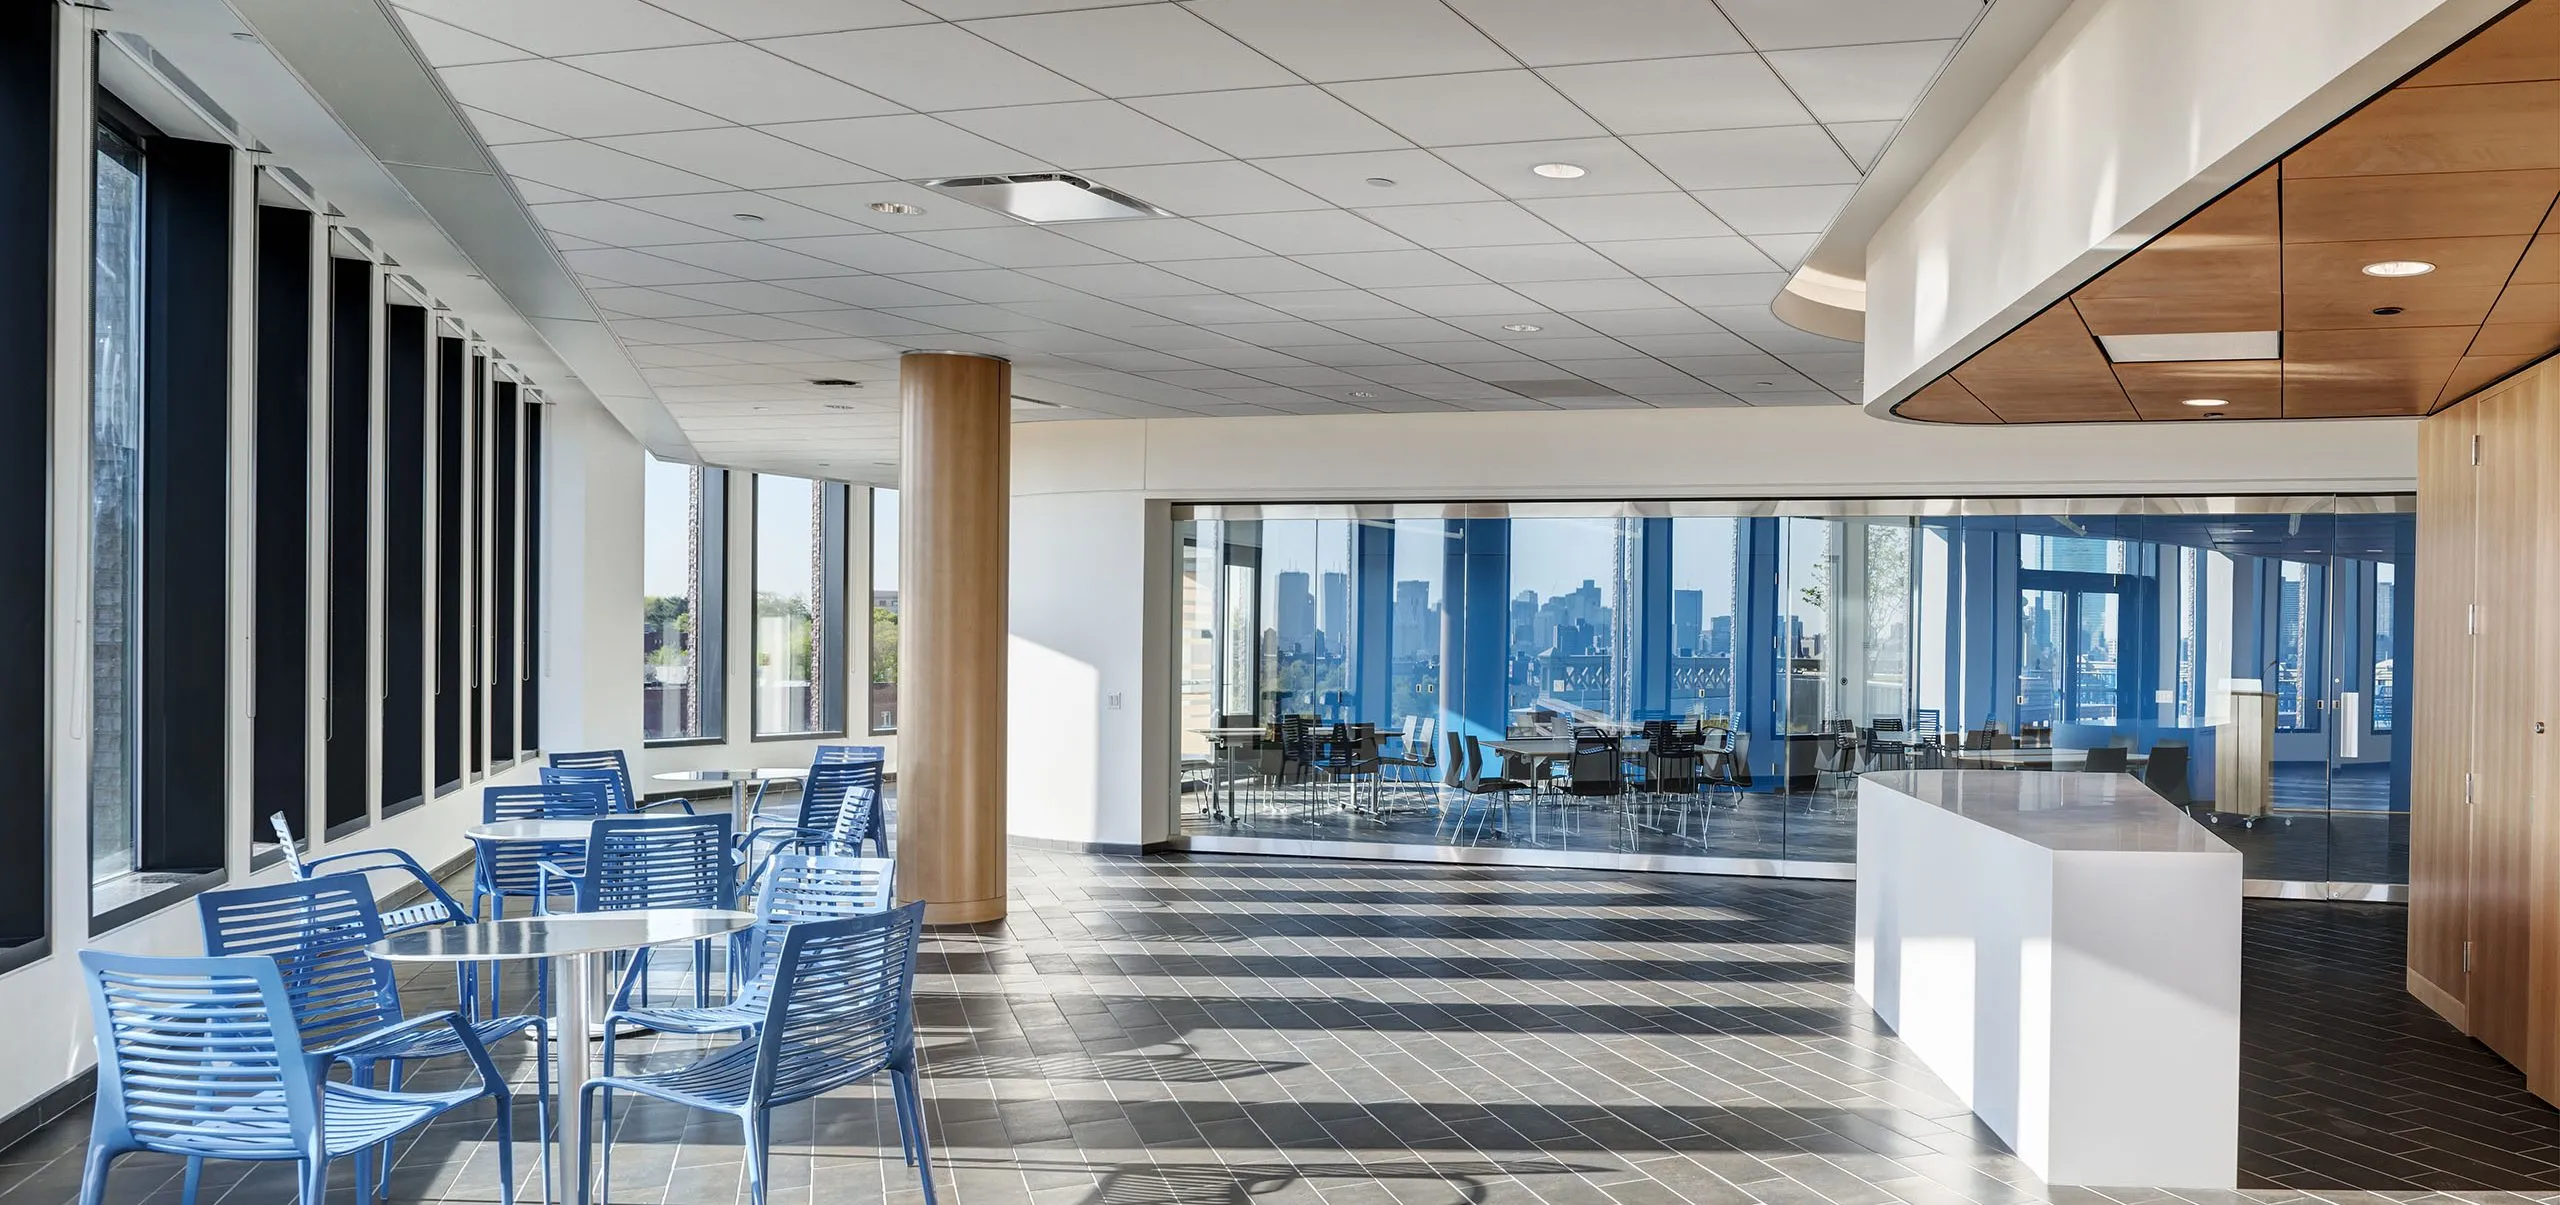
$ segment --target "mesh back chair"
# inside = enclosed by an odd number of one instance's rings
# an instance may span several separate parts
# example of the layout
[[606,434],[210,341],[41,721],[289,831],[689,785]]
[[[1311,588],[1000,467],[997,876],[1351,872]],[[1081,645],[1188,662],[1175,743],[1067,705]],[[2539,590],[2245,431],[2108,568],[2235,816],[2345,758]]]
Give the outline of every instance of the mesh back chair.
[[2122,745],[2109,745],[2087,750],[2081,767],[2082,772],[2123,774],[2128,770],[2128,750]]
[[[887,913],[790,925],[781,940],[755,1035],[685,1066],[662,1072],[606,1076],[590,1082],[576,1106],[583,1112],[598,1094],[625,1091],[737,1117],[742,1124],[749,1193],[755,1205],[768,1200],[772,1110],[889,1073],[904,1158],[918,1168],[925,1205],[935,1202],[912,1023],[914,977],[924,904],[917,902]],[[589,1174],[596,1131],[589,1130],[590,1144],[579,1151],[579,1203],[587,1205],[595,1181]],[[612,1118],[607,1108],[602,1119],[603,1177],[609,1189]]]
[[1655,793],[1688,795],[1697,792],[1701,762],[1701,743],[1698,737],[1672,721],[1658,720],[1645,723],[1647,747],[1644,763],[1647,789]]
[[2182,742],[2162,741],[2155,744],[2148,756],[2143,775],[2146,786],[2175,805],[2184,808],[2193,803],[2188,788],[2189,762],[2189,747]]
[[[578,843],[502,842],[475,839],[475,867],[471,916],[474,921],[502,919],[507,897],[538,898],[541,889],[540,863],[579,857]],[[482,823],[525,820],[601,818],[609,814],[609,795],[602,783],[546,783],[485,788],[483,795]]]
[[[780,853],[768,862],[773,879],[756,903],[757,926],[737,936],[732,948],[733,963],[743,975],[738,989],[726,1004],[692,1008],[627,1008],[610,1011],[604,1031],[603,1064],[608,1073],[613,1071],[616,1031],[622,1024],[636,1024],[658,1032],[697,1035],[752,1032],[762,1023],[781,939],[793,924],[886,912],[894,905],[894,863],[884,859]],[[601,1103],[610,1112],[610,1094]]]
[[[207,893],[196,897],[205,947],[210,956],[261,955],[275,960],[303,1042],[319,1047],[310,1053],[347,1064],[354,1084],[372,1088],[378,1066],[387,1073],[388,1087],[398,1089],[406,1063],[469,1053],[504,1037],[523,1034],[534,1040],[540,1086],[536,1109],[541,1117],[549,1099],[548,1025],[539,1016],[521,1015],[469,1020],[460,1028],[406,1026],[392,964],[370,957],[366,948],[386,935],[367,877],[350,872],[253,888]],[[387,1147],[381,1171],[386,1189],[390,1165]]]
[[1601,734],[1597,729],[1585,728],[1577,731],[1566,766],[1567,774],[1563,787],[1565,794],[1578,797],[1614,797],[1624,792],[1625,783],[1622,743],[1618,738]]
[[[544,912],[563,883],[574,886],[575,910],[580,913],[677,908],[732,910],[736,903],[730,816],[609,817],[595,824],[585,845],[582,869],[572,872],[558,862],[542,863],[543,891],[536,904]],[[623,1008],[636,985],[645,1005],[650,947],[633,952],[629,970],[615,994],[612,1007]],[[707,1007],[711,949],[707,940],[695,943],[695,1005]]]
[[88,949],[79,954],[90,997],[99,1059],[92,1126],[80,1198],[82,1205],[104,1202],[111,1164],[124,1153],[147,1151],[186,1158],[183,1198],[195,1196],[204,1159],[299,1163],[299,1202],[323,1205],[329,1160],[353,1155],[359,1205],[372,1200],[374,1149],[456,1107],[487,1096],[495,1101],[501,1200],[512,1205],[514,1184],[510,1096],[485,1048],[457,1012],[427,1014],[369,1036],[377,1042],[440,1031],[474,1063],[478,1085],[445,1092],[398,1092],[328,1081],[325,1074],[333,1048],[306,1046],[280,962],[264,955],[160,959]]
[[[1529,783],[1518,779],[1485,776],[1483,751],[1478,737],[1470,732],[1459,739],[1463,739],[1465,774],[1461,786],[1468,796],[1467,804],[1461,810],[1451,838],[1463,841],[1468,813],[1473,812],[1477,817],[1479,838],[1488,830],[1498,838],[1504,835],[1502,825],[1507,822],[1509,799],[1513,792],[1528,789]],[[1492,813],[1492,808],[1499,808],[1503,814],[1498,817]]]
[[[296,880],[310,880],[325,866],[337,866],[331,873],[383,871],[407,876],[424,897],[419,902],[382,912],[381,922],[385,935],[438,926],[457,926],[470,923],[474,916],[407,852],[388,848],[303,859],[291,835],[287,816],[281,811],[271,814],[270,820],[288,869]],[[479,1016],[478,963],[461,962],[456,965],[458,1001],[467,1016]]]

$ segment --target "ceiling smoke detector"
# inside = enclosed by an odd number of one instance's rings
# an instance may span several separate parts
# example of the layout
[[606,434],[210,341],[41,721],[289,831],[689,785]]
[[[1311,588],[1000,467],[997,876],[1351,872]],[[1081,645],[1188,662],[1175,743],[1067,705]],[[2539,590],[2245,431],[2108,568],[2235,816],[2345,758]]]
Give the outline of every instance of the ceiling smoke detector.
[[926,187],[1031,224],[1038,225],[1176,216],[1169,211],[1074,175],[1053,172],[943,179],[927,182]]

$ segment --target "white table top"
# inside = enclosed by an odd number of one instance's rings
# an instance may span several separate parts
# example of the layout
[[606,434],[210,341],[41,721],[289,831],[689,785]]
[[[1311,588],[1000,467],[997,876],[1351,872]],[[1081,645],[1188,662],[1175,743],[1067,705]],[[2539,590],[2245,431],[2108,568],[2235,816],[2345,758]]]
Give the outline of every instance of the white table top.
[[2237,854],[2230,846],[2138,780],[2123,774],[2031,773],[1990,770],[1916,770],[1864,774],[1863,784],[1893,791],[2028,842],[2056,851],[2158,852]]
[[807,768],[765,767],[750,769],[717,769],[673,771],[658,773],[651,776],[654,781],[713,783],[749,783],[805,779],[808,773]]
[[463,926],[435,926],[395,934],[366,948],[372,956],[389,961],[506,961],[634,949],[717,937],[753,926],[756,917],[748,912],[700,909],[653,909],[513,919]]
[[498,842],[584,842],[590,838],[592,827],[601,817],[587,818],[515,820],[480,824],[466,828],[465,836],[470,839]]

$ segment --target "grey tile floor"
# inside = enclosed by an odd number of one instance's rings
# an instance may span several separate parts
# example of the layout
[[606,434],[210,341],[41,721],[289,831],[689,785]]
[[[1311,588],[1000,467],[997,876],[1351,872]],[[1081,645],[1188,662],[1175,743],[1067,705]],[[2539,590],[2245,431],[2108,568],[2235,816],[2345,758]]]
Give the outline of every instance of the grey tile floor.
[[[941,1199],[966,1205],[1455,1205],[1769,1202],[1773,1205],[2177,1205],[2169,1193],[2041,1189],[1849,995],[1847,884],[1206,856],[1115,859],[1017,850],[1014,913],[1001,926],[936,932],[924,957],[918,1011]],[[2549,1166],[2560,1114],[2519,1098],[2512,1073],[2417,1009],[2392,1004],[2398,911],[2376,905],[2250,905],[2250,1135],[2254,1191],[2182,1196],[2205,1205],[2395,1199],[2560,1201]],[[897,1161],[885,1096],[857,1088],[791,1111],[779,1120],[776,1203],[919,1202],[912,1173]],[[725,1119],[642,1105],[625,1118],[613,1199],[632,1202],[731,1202],[742,1192],[736,1129]],[[402,1150],[393,1201],[485,1202],[497,1198],[488,1114],[466,1110]],[[0,1155],[0,1203],[50,1205],[75,1199],[84,1111]],[[137,1156],[121,1165],[110,1201],[174,1201],[175,1161]],[[283,1177],[231,1167],[209,1176],[206,1202],[282,1202]],[[2329,1154],[2372,1146],[2379,1126],[2394,1146],[2389,1175]],[[699,1041],[635,1042],[651,1065],[691,1058]],[[410,980],[413,1008],[450,994],[450,978],[430,970]],[[2425,1133],[2450,1095],[2471,1102],[2442,1140]],[[2458,1136],[2475,1155],[2460,1165],[2436,1157]],[[2355,1093],[2353,1111],[2323,1103],[2331,1089]],[[2482,1159],[2483,1145],[2528,1158]]]

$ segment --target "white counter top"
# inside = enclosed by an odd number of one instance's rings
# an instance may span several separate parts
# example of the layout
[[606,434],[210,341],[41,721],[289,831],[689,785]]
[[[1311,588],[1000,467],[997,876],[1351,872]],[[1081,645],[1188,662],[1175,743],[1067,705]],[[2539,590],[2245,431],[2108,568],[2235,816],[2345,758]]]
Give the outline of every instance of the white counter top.
[[2198,853],[2229,852],[2230,846],[2138,780],[2126,774],[1987,770],[1917,770],[1870,773],[1864,779],[1994,830],[2054,851]]

